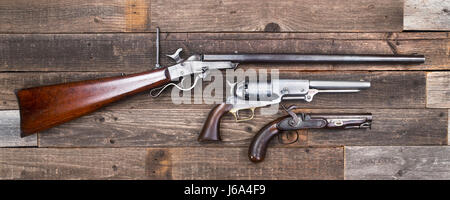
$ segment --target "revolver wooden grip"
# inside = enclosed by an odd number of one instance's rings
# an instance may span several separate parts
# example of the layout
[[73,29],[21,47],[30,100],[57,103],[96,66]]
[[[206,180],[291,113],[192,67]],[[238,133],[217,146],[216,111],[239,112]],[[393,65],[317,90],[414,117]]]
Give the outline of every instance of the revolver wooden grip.
[[221,103],[212,109],[209,114],[205,122],[198,138],[198,141],[220,141],[221,139],[219,131],[220,124],[220,120],[223,116],[223,115],[231,110],[233,106],[230,104]]

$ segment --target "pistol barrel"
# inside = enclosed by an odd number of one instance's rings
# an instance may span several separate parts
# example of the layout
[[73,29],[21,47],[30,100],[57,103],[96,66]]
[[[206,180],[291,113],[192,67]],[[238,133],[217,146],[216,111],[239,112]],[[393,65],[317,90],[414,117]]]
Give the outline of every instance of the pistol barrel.
[[304,54],[206,54],[202,56],[204,61],[229,61],[239,63],[405,63],[421,63],[425,62],[425,57],[422,55],[328,55],[310,54],[312,55]]

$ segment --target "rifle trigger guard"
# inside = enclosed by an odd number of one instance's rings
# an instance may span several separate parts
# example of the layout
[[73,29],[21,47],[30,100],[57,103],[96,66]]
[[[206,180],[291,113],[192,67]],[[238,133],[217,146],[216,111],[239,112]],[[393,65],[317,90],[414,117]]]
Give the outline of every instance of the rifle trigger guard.
[[[204,74],[202,73],[201,73],[197,75],[192,86],[185,88],[183,88],[184,82],[185,79],[183,77],[182,80],[180,82],[181,87],[174,83],[170,83],[164,86],[152,89],[151,91],[150,89],[150,95],[153,97],[158,97],[167,87],[172,86],[173,86],[182,91],[187,91],[191,90],[195,87],[198,82],[198,80],[204,78]],[[155,91],[159,91],[155,94],[154,93]]]

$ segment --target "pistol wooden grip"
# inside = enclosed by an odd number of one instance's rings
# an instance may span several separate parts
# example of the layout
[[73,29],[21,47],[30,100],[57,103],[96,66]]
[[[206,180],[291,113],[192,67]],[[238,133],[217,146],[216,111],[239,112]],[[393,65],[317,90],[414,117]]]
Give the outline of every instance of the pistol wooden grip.
[[220,124],[220,120],[223,116],[226,113],[230,111],[233,106],[229,104],[222,103],[214,107],[210,112],[205,122],[198,138],[198,141],[220,141],[221,139],[219,131]]
[[277,127],[278,120],[277,120],[270,123],[261,129],[254,137],[250,145],[248,154],[249,158],[252,162],[260,162],[264,160],[267,148],[268,145],[271,139],[276,135],[280,133],[279,129]]
[[50,128],[94,111],[108,104],[127,96],[133,95],[140,92],[163,85],[170,82],[170,76],[166,69],[159,69],[130,75],[105,78],[45,86],[22,89],[16,92],[19,104],[21,123],[21,136],[23,137]]

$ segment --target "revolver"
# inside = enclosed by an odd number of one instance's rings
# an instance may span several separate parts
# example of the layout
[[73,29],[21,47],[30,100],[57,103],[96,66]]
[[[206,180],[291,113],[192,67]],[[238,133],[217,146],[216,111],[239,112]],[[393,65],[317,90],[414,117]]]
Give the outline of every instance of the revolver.
[[[258,82],[246,80],[233,84],[230,90],[230,97],[227,98],[225,102],[214,107],[210,112],[205,122],[198,138],[198,141],[220,141],[221,137],[219,132],[220,122],[221,118],[228,112],[232,114],[237,122],[247,121],[253,119],[255,109],[259,107],[263,107],[275,104],[278,104],[284,100],[303,100],[307,102],[311,102],[315,94],[322,93],[355,93],[370,87],[370,82],[356,81],[331,81],[309,80],[281,79],[276,79],[269,82]],[[240,110],[251,110],[251,116],[242,119],[239,115]]]

